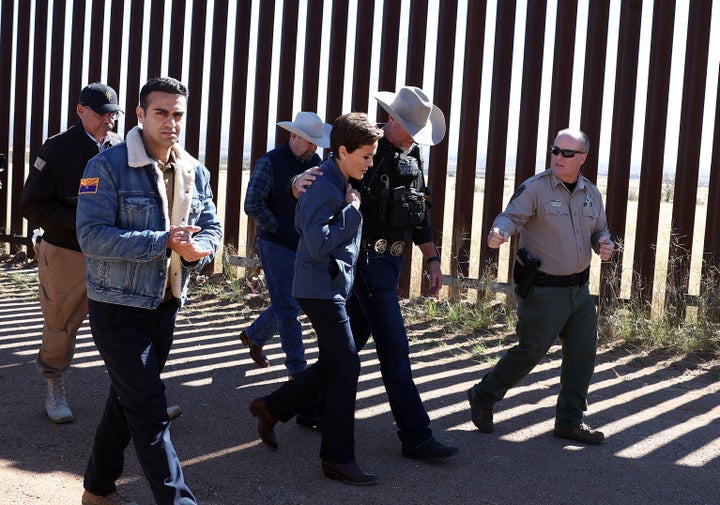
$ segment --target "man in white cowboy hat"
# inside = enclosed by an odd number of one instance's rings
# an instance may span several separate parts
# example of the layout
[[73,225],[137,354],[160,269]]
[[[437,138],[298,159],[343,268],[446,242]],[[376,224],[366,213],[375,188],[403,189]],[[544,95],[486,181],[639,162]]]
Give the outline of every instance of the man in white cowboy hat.
[[425,185],[421,154],[418,144],[435,145],[443,140],[446,129],[444,114],[430,100],[421,88],[405,85],[396,92],[378,92],[374,96],[389,116],[384,128],[384,136],[379,142],[373,165],[358,184],[362,195],[361,211],[363,215],[362,252],[357,264],[357,271],[352,296],[348,302],[347,308],[357,349],[362,349],[372,333],[380,363],[383,380],[402,445],[402,454],[410,459],[437,460],[453,456],[459,450],[436,440],[430,428],[430,421],[412,377],[407,335],[400,309],[397,288],[404,261],[404,250],[412,241],[420,248],[430,279],[430,295],[436,295],[442,286],[442,273],[428,218],[426,201],[429,191]]
[[330,144],[329,136],[331,128],[316,113],[303,111],[296,114],[295,121],[282,121],[277,125],[290,132],[290,139],[258,159],[250,176],[244,207],[246,214],[256,220],[260,228],[257,240],[257,250],[262,263],[271,303],[249,327],[242,331],[239,336],[242,342],[250,348],[250,356],[259,367],[269,367],[269,361],[263,353],[263,346],[275,333],[279,332],[283,350],[286,356],[285,364],[290,377],[303,371],[306,365],[301,325],[298,320],[299,306],[292,294],[295,254],[299,237],[294,225],[296,201],[290,196],[289,183],[297,175],[320,165],[322,159],[315,153],[318,147],[328,148]]
[[[407,334],[400,308],[397,288],[404,261],[404,250],[412,241],[420,247],[430,278],[430,295],[436,295],[442,286],[442,273],[428,218],[426,201],[429,191],[425,186],[421,154],[418,144],[434,145],[443,140],[446,129],[444,115],[419,87],[405,86],[397,92],[378,92],[374,96],[390,116],[383,128],[385,136],[379,140],[373,163],[361,181],[352,180],[353,188],[359,188],[362,196],[361,211],[363,216],[362,249],[357,264],[352,294],[346,305],[357,350],[362,349],[372,334],[375,342],[383,379],[402,445],[402,454],[408,458],[424,460],[437,460],[452,457],[459,450],[437,440],[429,427],[430,421],[412,377]],[[301,174],[294,183],[298,187],[312,183],[312,177]]]

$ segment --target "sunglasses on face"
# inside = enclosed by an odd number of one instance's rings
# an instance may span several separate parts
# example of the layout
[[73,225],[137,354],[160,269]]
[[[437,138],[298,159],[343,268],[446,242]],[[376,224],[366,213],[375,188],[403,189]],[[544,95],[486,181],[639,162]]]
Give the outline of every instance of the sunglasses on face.
[[554,155],[558,155],[562,154],[563,158],[573,158],[577,154],[583,154],[585,152],[568,149],[562,149],[552,144],[551,149],[551,153]]

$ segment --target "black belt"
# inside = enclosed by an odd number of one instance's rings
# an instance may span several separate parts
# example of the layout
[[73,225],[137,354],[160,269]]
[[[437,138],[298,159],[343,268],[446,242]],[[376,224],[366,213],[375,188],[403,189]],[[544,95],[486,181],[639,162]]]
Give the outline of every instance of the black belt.
[[589,266],[586,269],[579,273],[563,276],[556,276],[548,274],[539,271],[533,283],[533,284],[538,286],[549,287],[560,287],[581,286],[588,282],[589,278]]
[[387,239],[381,238],[368,238],[362,237],[362,247],[366,250],[370,250],[380,254],[384,254],[387,250],[392,256],[398,256],[402,255],[406,245],[406,241],[399,240],[391,242]]

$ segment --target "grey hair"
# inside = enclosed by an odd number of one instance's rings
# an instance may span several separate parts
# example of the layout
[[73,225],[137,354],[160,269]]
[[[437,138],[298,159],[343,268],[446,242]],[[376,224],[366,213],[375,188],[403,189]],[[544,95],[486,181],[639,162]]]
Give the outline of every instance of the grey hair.
[[557,132],[555,139],[556,141],[559,136],[568,136],[573,138],[580,142],[583,148],[585,153],[588,153],[590,149],[590,142],[588,136],[582,131],[578,129],[567,128]]

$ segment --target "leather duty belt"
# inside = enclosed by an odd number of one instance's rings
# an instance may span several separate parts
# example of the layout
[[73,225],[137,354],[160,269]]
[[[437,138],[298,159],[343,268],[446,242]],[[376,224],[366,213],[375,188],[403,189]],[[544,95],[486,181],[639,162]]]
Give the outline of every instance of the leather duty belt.
[[363,239],[364,246],[367,250],[371,250],[379,254],[384,254],[387,250],[391,255],[396,257],[402,255],[406,244],[404,241],[396,241],[391,244],[385,239],[382,238],[378,239]]

